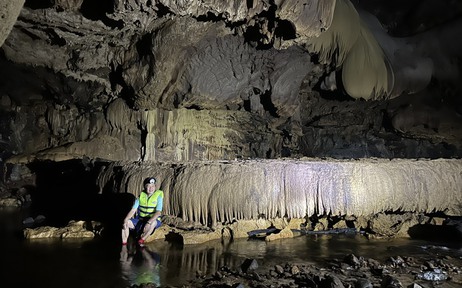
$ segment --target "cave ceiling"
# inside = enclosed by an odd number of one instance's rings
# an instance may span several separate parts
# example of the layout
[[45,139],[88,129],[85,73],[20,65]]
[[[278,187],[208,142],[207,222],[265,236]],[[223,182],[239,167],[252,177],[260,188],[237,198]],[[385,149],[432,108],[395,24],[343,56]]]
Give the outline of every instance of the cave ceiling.
[[459,158],[462,154],[462,106],[460,69],[462,16],[462,4],[451,0],[401,1],[296,0],[254,1],[103,0],[31,0],[13,5],[0,0],[0,8],[5,9],[0,52],[0,142],[2,161],[28,162],[37,159],[61,160],[86,157],[115,161],[127,160],[183,161],[246,158],[312,157],[358,158],[364,157],[396,158]]

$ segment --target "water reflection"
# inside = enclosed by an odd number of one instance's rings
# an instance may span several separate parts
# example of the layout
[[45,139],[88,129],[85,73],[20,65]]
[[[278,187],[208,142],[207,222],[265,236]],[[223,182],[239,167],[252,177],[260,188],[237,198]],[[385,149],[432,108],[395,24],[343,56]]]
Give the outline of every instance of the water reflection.
[[160,275],[160,255],[154,251],[147,247],[129,249],[126,245],[121,248],[120,256],[121,272],[126,281],[131,285],[139,285],[145,283],[154,283],[157,287],[161,286]]
[[303,263],[324,264],[328,261],[352,253],[356,255],[383,261],[389,257],[402,256],[414,256],[431,257],[435,255],[447,255],[462,260],[461,242],[442,242],[405,239],[369,240],[361,235],[308,235],[295,238],[267,242],[260,240],[237,239],[233,241],[212,241],[197,245],[179,245],[165,241],[149,242],[142,251],[137,245],[121,248],[119,238],[111,239],[36,239],[26,240],[22,238],[22,220],[25,216],[19,212],[12,213],[0,210],[0,244],[3,248],[1,255],[5,267],[0,270],[0,287],[57,287],[78,288],[83,287],[106,288],[117,288],[128,287],[145,281],[154,283],[158,286],[178,286],[185,285],[198,274],[210,275],[225,265],[235,270],[248,258],[255,258],[260,266],[299,262]]
[[335,258],[342,258],[349,254],[385,261],[388,257],[405,256],[432,257],[438,254],[447,253],[454,257],[461,257],[460,244],[440,243],[438,247],[447,247],[439,249],[428,249],[428,241],[404,239],[370,240],[361,235],[348,236],[344,235],[323,235],[321,236],[306,236],[290,239],[284,239],[272,242],[267,242],[260,240],[237,239],[233,241],[212,241],[198,245],[174,245],[164,241],[148,243],[145,248],[157,253],[161,262],[157,269],[152,269],[153,265],[150,260],[135,269],[129,270],[131,283],[136,283],[134,279],[141,276],[142,271],[151,271],[150,277],[154,277],[162,285],[186,285],[187,281],[193,279],[198,275],[209,275],[226,265],[232,269],[237,269],[243,263],[246,258],[255,258],[260,266],[270,266],[287,262],[308,264],[323,265]]

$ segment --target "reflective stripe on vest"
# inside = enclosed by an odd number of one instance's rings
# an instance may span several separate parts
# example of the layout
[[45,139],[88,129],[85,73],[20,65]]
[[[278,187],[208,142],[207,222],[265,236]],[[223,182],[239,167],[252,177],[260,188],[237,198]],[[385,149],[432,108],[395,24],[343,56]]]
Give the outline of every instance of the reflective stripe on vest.
[[142,217],[149,217],[153,215],[156,211],[157,203],[158,196],[163,198],[163,191],[161,190],[156,190],[150,197],[146,192],[142,192],[139,198],[139,216]]

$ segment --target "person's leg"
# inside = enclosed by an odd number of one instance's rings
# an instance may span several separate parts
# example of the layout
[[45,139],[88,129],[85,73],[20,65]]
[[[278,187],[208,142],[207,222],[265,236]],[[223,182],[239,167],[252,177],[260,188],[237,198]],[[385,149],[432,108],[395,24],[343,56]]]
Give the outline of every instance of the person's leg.
[[143,240],[140,242],[144,242],[150,235],[152,235],[156,228],[157,230],[158,226],[159,228],[161,224],[160,220],[156,220],[156,222],[150,225],[146,223],[146,224],[144,227],[143,233],[142,234],[140,240]]
[[126,226],[125,224],[122,229],[122,244],[125,245],[126,245],[129,237],[130,231],[130,229],[134,229],[135,227],[133,221],[134,220],[129,220]]

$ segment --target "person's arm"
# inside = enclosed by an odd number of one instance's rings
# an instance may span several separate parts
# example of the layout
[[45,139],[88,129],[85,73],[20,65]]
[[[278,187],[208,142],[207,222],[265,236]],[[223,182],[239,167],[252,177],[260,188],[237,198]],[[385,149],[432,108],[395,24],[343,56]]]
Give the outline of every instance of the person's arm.
[[134,204],[131,209],[127,214],[125,218],[123,223],[124,227],[127,225],[130,220],[135,214],[136,213],[139,206],[139,201],[140,200],[136,199]]
[[124,221],[125,222],[129,221],[135,214],[137,210],[136,208],[132,208],[128,213],[125,218]]
[[149,220],[148,223],[151,224],[155,223],[155,222],[159,216],[160,217],[162,212],[163,206],[163,194],[162,196],[158,196],[157,204],[156,208],[156,212],[153,215]]

